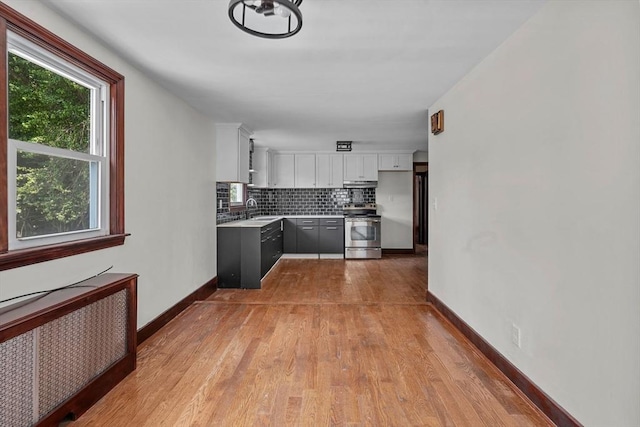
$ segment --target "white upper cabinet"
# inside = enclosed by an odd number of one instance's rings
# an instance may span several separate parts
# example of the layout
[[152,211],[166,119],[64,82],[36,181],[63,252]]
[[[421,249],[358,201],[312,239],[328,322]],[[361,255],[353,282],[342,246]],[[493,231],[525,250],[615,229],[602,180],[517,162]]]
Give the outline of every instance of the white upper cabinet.
[[413,171],[413,158],[412,154],[394,153],[379,153],[378,156],[378,169],[381,171]]
[[252,182],[254,187],[259,188],[270,188],[270,178],[271,162],[269,149],[260,147],[255,147],[252,157]]
[[344,181],[378,181],[378,154],[344,154]]
[[343,160],[343,154],[316,154],[316,188],[342,188],[344,179]]
[[295,176],[294,180],[295,188],[316,188],[316,154],[294,154],[295,164]]
[[362,159],[363,169],[363,179],[367,180],[378,181],[378,166],[377,168],[378,163],[377,154],[366,154],[361,156],[364,158]]
[[223,182],[234,182],[249,183],[249,139],[252,132],[246,127],[240,123],[220,123],[216,125],[216,180]]
[[294,188],[295,178],[294,154],[286,154],[274,153],[271,158],[272,160],[272,177],[271,188]]

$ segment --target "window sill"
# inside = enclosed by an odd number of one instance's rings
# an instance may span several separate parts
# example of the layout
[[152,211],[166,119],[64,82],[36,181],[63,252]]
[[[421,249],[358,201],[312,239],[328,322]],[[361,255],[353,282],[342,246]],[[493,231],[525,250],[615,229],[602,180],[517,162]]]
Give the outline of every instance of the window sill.
[[125,237],[130,234],[116,234],[75,241],[25,249],[15,250],[0,254],[0,271],[52,260],[121,245],[124,245]]

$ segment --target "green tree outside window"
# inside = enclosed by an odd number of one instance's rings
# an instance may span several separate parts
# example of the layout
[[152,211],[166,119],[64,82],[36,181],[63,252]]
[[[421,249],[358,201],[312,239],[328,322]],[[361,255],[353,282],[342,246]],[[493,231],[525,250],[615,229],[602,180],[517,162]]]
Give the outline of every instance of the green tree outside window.
[[[9,52],[8,59],[9,95],[9,138],[17,140],[86,153],[90,150],[90,134],[91,90],[73,81]],[[90,169],[89,162],[46,155],[19,150],[17,162],[16,229],[18,238],[88,229],[90,212]]]

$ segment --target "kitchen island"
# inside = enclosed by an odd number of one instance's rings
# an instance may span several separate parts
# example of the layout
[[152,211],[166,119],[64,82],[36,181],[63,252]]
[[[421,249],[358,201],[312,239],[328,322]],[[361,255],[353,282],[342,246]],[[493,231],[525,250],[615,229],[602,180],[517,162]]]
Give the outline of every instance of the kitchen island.
[[236,288],[259,289],[261,280],[269,271],[281,256],[283,247],[283,220],[278,217],[268,219],[239,221],[218,225],[217,236],[218,286],[222,288]]

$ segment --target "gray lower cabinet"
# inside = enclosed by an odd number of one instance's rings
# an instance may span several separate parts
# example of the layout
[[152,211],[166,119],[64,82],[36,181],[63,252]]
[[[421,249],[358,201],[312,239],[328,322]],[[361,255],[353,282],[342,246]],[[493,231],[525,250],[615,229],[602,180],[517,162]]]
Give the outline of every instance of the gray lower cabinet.
[[263,278],[275,263],[281,256],[283,252],[283,233],[278,227],[277,231],[262,236],[261,241],[261,251],[260,255],[261,265],[260,277]]
[[344,253],[344,226],[328,225],[319,225],[319,233],[318,252],[324,254],[337,254]]
[[297,218],[285,219],[284,230],[284,253],[311,254],[344,254],[344,222],[342,218],[306,218]]
[[284,253],[297,253],[297,228],[296,219],[289,219],[285,218],[283,221],[284,225],[283,245],[283,249]]
[[280,220],[261,227],[226,227],[218,228],[218,287],[223,288],[240,288],[257,289],[261,287],[260,281],[282,255],[283,245],[283,234]]
[[297,246],[297,253],[304,254],[317,254],[319,246],[318,247],[319,233],[318,235],[319,225],[297,225],[297,234],[296,238]]
[[225,228],[217,228],[217,258],[218,280],[218,287],[223,288],[240,288],[241,269],[240,265],[241,251],[241,247],[240,228]]

